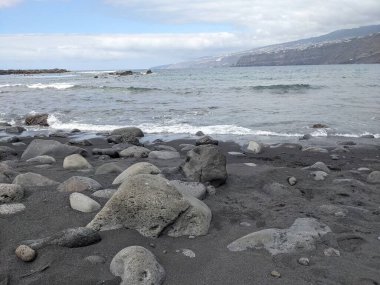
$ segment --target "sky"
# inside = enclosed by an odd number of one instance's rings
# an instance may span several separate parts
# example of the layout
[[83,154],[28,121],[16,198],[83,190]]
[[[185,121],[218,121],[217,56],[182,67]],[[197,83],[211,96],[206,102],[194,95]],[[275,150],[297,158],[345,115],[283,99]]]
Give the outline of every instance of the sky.
[[321,35],[335,30],[375,24],[380,24],[380,0],[220,0],[216,1],[206,0],[66,0],[0,0],[0,69],[17,68],[65,68],[73,70],[101,69],[106,70],[147,68],[164,64],[180,62],[204,56],[221,55],[267,45]]

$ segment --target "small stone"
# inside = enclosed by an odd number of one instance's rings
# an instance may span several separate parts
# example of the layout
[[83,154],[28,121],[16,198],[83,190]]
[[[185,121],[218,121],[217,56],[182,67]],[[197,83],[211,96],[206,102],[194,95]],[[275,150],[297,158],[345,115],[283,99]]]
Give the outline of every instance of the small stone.
[[196,255],[195,254],[192,250],[188,249],[182,249],[178,252],[180,252],[185,256],[191,258],[195,258]]
[[361,172],[370,172],[371,170],[370,169],[365,167],[361,167],[361,168],[356,169]]
[[294,186],[296,183],[297,185],[297,179],[294,177],[289,177],[287,180],[289,184],[289,185]]
[[206,191],[208,196],[212,196],[216,195],[216,188],[214,186],[210,185],[206,187]]
[[281,276],[281,274],[277,271],[273,270],[271,273],[271,276],[276,278],[280,278]]
[[250,227],[252,225],[250,223],[246,222],[242,222],[241,221],[240,226],[246,227]]
[[165,254],[167,254],[167,250],[165,250],[161,251]]
[[70,205],[72,209],[82,212],[89,213],[99,210],[102,207],[99,203],[83,194],[75,192],[75,193],[70,194]]
[[245,154],[244,153],[231,151],[232,152],[228,152],[229,155],[236,156],[245,156]]
[[255,167],[258,165],[254,163],[244,163],[244,165],[251,167]]
[[310,261],[309,259],[305,257],[302,257],[298,259],[298,262],[300,265],[309,266],[310,262]]
[[375,184],[380,184],[380,171],[374,171],[370,173],[367,178],[367,182]]
[[332,154],[331,156],[330,154],[330,158],[333,160],[339,160],[340,158],[340,156],[336,154]]
[[10,215],[15,214],[19,212],[23,211],[27,208],[23,205],[25,204],[17,203],[13,203],[15,204],[6,204],[0,205],[0,216],[3,215]]
[[204,136],[205,135],[202,131],[198,131],[198,133],[197,131],[195,135],[198,136]]
[[310,134],[305,134],[300,138],[298,139],[301,140],[308,140],[312,138],[312,135]]
[[104,257],[96,255],[92,255],[94,256],[87,256],[84,260],[92,264],[103,264],[107,261],[106,260]]
[[194,239],[197,238],[193,235],[191,235],[187,238],[192,239]]
[[149,246],[153,248],[157,247],[156,246],[154,243],[150,243]]
[[313,176],[314,180],[318,181],[322,181],[326,179],[325,178],[329,175],[326,172],[322,171],[314,171],[316,172],[312,172],[311,175]]
[[340,251],[336,249],[332,248],[328,248],[324,250],[324,255],[329,257],[334,256],[340,256]]
[[15,251],[16,256],[20,259],[25,262],[29,262],[34,260],[36,256],[36,251],[28,246],[24,245],[20,245]]

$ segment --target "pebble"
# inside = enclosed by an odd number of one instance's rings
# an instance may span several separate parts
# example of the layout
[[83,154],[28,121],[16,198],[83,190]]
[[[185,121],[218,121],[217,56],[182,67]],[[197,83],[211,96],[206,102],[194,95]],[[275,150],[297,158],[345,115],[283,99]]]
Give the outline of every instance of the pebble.
[[6,204],[0,205],[0,215],[11,215],[25,210],[27,208],[21,203],[15,203],[11,204]]
[[324,250],[324,255],[327,256],[340,256],[340,251],[336,249],[332,248],[328,248]]
[[153,248],[157,247],[156,246],[154,243],[150,243],[149,246]]
[[296,183],[297,185],[297,179],[294,177],[289,177],[287,180],[289,184],[289,185],[294,186]]
[[180,250],[176,250],[177,253],[181,253],[185,256],[191,258],[195,258],[196,255],[195,254],[192,250],[188,249],[182,249]]
[[330,155],[330,158],[333,160],[339,160],[340,158],[340,156],[335,154],[331,154],[333,155]]
[[361,172],[370,172],[371,170],[370,169],[365,167],[361,167],[361,168],[356,169]]
[[254,163],[244,163],[244,165],[251,167],[255,167],[258,165]]
[[277,271],[273,270],[271,273],[271,277],[272,276],[276,278],[280,278],[281,276],[281,274]]
[[242,222],[241,221],[240,226],[246,227],[250,227],[252,225],[250,223],[246,222]]
[[310,262],[310,261],[309,259],[305,257],[302,257],[298,259],[298,262],[300,265],[309,266]]
[[245,154],[244,153],[231,151],[232,152],[228,152],[229,155],[236,156],[245,156]]
[[210,185],[206,187],[206,191],[208,196],[212,196],[216,195],[216,188],[214,186]]
[[25,262],[29,262],[34,260],[36,256],[36,251],[28,246],[24,245],[19,245],[15,251],[16,256],[20,259]]
[[313,176],[314,180],[318,181],[322,181],[326,179],[325,178],[329,175],[326,172],[322,171],[314,171],[316,172],[312,172],[311,175]]
[[93,256],[87,256],[84,260],[92,264],[103,264],[107,261],[106,260],[104,257],[96,255],[91,255]]

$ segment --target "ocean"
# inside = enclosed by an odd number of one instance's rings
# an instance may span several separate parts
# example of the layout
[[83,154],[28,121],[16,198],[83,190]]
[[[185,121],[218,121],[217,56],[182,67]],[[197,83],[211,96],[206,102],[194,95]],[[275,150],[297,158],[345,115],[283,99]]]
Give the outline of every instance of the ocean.
[[[296,138],[308,133],[320,137],[358,137],[365,134],[373,134],[376,138],[380,138],[380,65],[331,65],[327,66],[244,67],[236,68],[165,70],[157,70],[152,74],[147,75],[140,73],[130,76],[114,76],[107,74],[112,71],[80,71],[61,74],[52,74],[0,76],[0,121],[18,125],[28,113],[49,113],[49,129],[32,127],[27,129],[33,132],[79,129],[91,133],[104,132],[124,126],[135,126],[141,128],[148,136],[167,138],[191,138],[198,130],[221,139],[246,140],[257,137],[274,138]],[[310,128],[315,123],[325,124],[329,128],[319,129]]]

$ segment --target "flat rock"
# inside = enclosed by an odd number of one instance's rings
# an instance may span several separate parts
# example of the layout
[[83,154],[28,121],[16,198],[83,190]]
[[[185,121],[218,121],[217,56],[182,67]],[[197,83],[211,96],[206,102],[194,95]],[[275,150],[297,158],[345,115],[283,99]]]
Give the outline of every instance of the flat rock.
[[157,175],[141,174],[129,177],[119,188],[118,190],[95,217],[87,226],[88,227],[97,230],[109,230],[124,227],[137,230],[141,235],[149,237],[158,237],[165,228],[176,220],[180,214],[187,210],[191,206],[174,187],[170,185],[169,181]]
[[105,163],[97,168],[95,174],[96,175],[108,174],[113,173],[119,174],[124,171],[123,170],[118,164],[114,163]]
[[59,183],[55,181],[43,176],[39,174],[28,172],[29,173],[21,174],[17,175],[13,181],[13,184],[16,184],[22,186],[23,188],[40,187],[55,186],[59,184]]
[[105,189],[103,190],[99,190],[91,194],[94,196],[100,198],[110,199],[116,192],[118,190],[114,189]]
[[264,185],[263,190],[263,192],[272,197],[289,196],[295,195],[297,193],[293,191],[286,186],[277,182],[272,182],[274,183],[271,183]]
[[328,153],[328,150],[320,147],[310,147],[312,146],[304,148],[303,147],[302,151],[307,152],[325,153]]
[[328,173],[330,172],[330,170],[326,164],[322,162],[317,162],[312,165],[307,167],[302,168],[305,170],[320,170],[325,172]]
[[11,184],[0,184],[0,204],[7,203],[17,202],[21,200],[24,196],[24,192],[23,188],[19,185]]
[[148,156],[151,151],[148,149],[144,147],[136,146],[132,146],[125,149],[120,152],[119,153],[120,157],[129,157],[140,158],[144,158],[148,157]]
[[201,145],[188,152],[187,154],[185,163],[181,165],[181,169],[188,179],[193,181],[205,183],[208,182],[215,186],[219,186],[225,183],[227,179],[226,158],[215,145]]
[[46,155],[40,155],[42,156],[38,156],[27,160],[25,161],[29,163],[44,164],[52,164],[56,163],[55,157],[54,159],[53,157]]
[[374,171],[370,173],[367,178],[367,182],[371,183],[376,184],[380,183],[380,171]]
[[70,205],[72,209],[82,212],[89,213],[99,210],[102,206],[97,202],[84,194],[75,192],[75,193],[70,194]]
[[86,227],[80,227],[76,228],[72,228],[64,230],[47,237],[39,239],[33,240],[28,240],[21,243],[34,249],[38,249],[43,248],[50,245],[55,245],[63,247],[74,248],[87,246],[99,242],[101,238],[98,232]]
[[121,285],[160,285],[164,282],[165,276],[165,270],[158,262],[154,255],[148,250],[140,246],[132,246],[125,248],[116,254],[112,260],[110,266],[110,270],[113,275],[121,277],[122,281]]
[[198,199],[202,200],[205,198],[206,194],[206,188],[202,183],[196,182],[188,182],[177,180],[173,180],[169,182],[172,185],[181,193],[184,195],[187,195],[192,196]]
[[91,191],[93,192],[97,190],[103,189],[102,185],[93,179],[87,177],[77,176],[73,176],[62,183],[58,186],[57,190],[61,192],[71,192],[69,193],[76,192]]
[[151,151],[149,154],[149,158],[152,159],[160,159],[164,160],[175,159],[180,158],[180,156],[179,152],[175,151]]
[[149,174],[156,175],[161,173],[160,169],[159,169],[154,165],[150,163],[146,162],[141,162],[134,164],[129,167],[118,176],[115,179],[112,184],[115,185],[120,184],[127,180],[129,178],[135,175],[142,174]]
[[78,154],[85,155],[88,153],[84,149],[74,146],[66,145],[54,140],[35,139],[31,142],[23,153],[21,157],[22,160],[28,160],[28,159],[43,155],[48,155],[52,156],[56,158],[59,157],[64,157],[73,154]]
[[69,170],[73,170],[90,169],[92,168],[91,164],[82,156],[78,154],[72,154],[72,155],[65,157],[64,161],[63,162],[63,168]]
[[320,239],[320,237],[332,231],[328,226],[319,222],[313,218],[297,218],[292,226],[287,229],[278,229],[274,228],[262,230],[247,235],[235,241],[228,245],[228,249],[232,251],[242,251],[250,249],[265,249],[273,255],[288,253],[293,253],[299,251],[307,251],[314,250],[316,241]]
[[27,208],[23,205],[25,204],[17,203],[14,203],[10,204],[4,204],[0,205],[0,215],[10,215],[15,214],[19,212],[23,211]]

